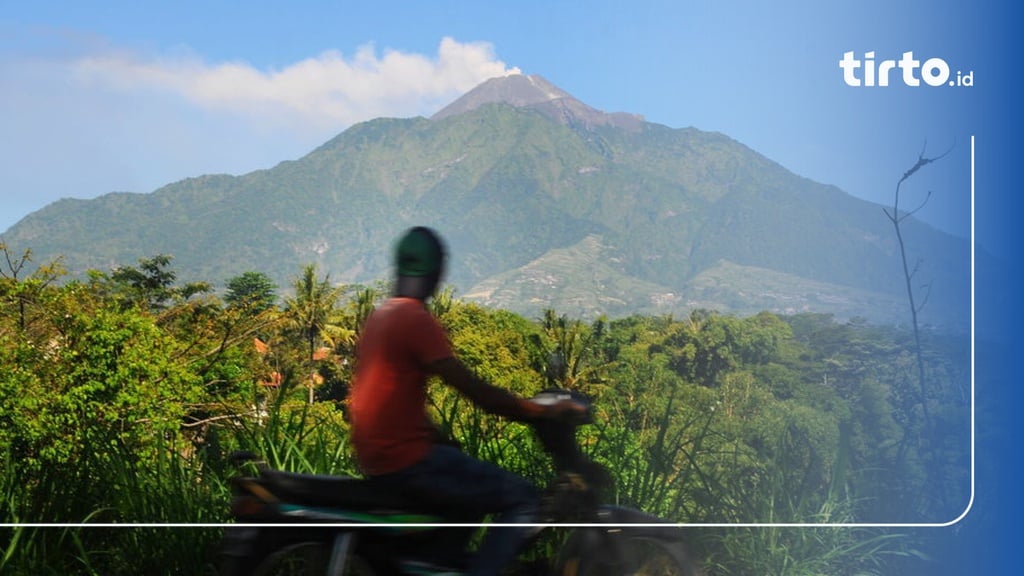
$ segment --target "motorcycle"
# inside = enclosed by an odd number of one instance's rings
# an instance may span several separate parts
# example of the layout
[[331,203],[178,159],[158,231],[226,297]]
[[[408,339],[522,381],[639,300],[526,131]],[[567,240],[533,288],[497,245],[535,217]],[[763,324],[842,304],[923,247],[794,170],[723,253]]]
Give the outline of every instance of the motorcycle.
[[[431,555],[452,530],[470,528],[451,523],[443,512],[381,488],[369,480],[354,477],[291,473],[272,469],[255,454],[242,451],[231,455],[235,466],[256,464],[256,474],[233,477],[231,514],[236,523],[226,530],[222,552],[224,576],[290,574],[389,576],[395,575],[434,576],[462,574],[464,563],[439,561]],[[620,575],[699,576],[702,572],[685,550],[681,529],[667,521],[635,509],[600,503],[600,490],[611,479],[606,470],[581,452],[575,433],[578,426],[590,422],[591,404],[582,394],[550,389],[535,396],[530,400],[546,405],[570,398],[583,406],[587,415],[531,422],[531,427],[555,465],[556,477],[545,491],[540,506],[544,523],[537,530],[560,526],[572,529],[549,568],[553,574],[566,576],[593,575],[615,576]]]

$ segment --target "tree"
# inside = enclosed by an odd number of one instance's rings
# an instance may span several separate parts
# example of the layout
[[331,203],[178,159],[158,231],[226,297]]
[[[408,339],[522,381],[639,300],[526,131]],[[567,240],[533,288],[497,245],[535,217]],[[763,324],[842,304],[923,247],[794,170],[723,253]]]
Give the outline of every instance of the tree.
[[211,288],[207,282],[198,282],[188,283],[182,286],[174,286],[177,276],[169,266],[174,257],[159,253],[151,258],[139,258],[139,267],[129,266],[122,266],[115,268],[108,274],[94,271],[89,272],[95,287],[103,287],[122,302],[126,306],[140,306],[155,313],[165,309],[175,301],[185,301],[195,295],[210,292]]
[[298,333],[303,343],[309,376],[307,382],[309,404],[314,400],[314,389],[321,377],[316,370],[316,363],[323,358],[320,349],[326,347],[331,349],[343,343],[349,343],[355,338],[355,331],[345,326],[339,317],[338,302],[344,292],[343,288],[331,286],[328,274],[322,279],[318,279],[315,265],[311,264],[304,267],[301,275],[293,284],[294,296],[285,299],[285,318]]
[[64,271],[59,259],[53,263],[40,267],[30,274],[28,278],[21,278],[21,274],[26,265],[31,261],[32,250],[26,250],[19,256],[13,256],[7,244],[0,241],[0,252],[4,257],[4,264],[0,269],[0,306],[9,302],[14,303],[17,310],[18,326],[21,331],[25,331],[28,327],[29,321],[29,305],[37,300],[40,296]]
[[604,374],[613,362],[598,355],[599,344],[606,338],[606,321],[602,318],[597,319],[591,327],[579,320],[571,320],[565,315],[557,315],[553,309],[545,309],[541,321],[542,330],[551,343],[546,355],[546,364],[541,371],[546,374],[549,384],[569,389],[587,392],[589,387],[602,381]]
[[276,304],[277,298],[276,291],[278,287],[266,273],[249,271],[228,280],[226,293],[224,299],[227,304],[232,307],[244,307],[256,314],[271,308]]
[[886,215],[893,224],[900,251],[902,265],[912,322],[920,393],[920,400],[926,428],[930,428],[930,417],[927,396],[924,365],[921,344],[918,317],[920,310],[927,302],[927,288],[923,299],[919,305],[916,300],[913,280],[918,268],[916,264],[912,270],[909,265],[901,226],[904,221],[922,208],[927,202],[931,194],[930,190],[924,199],[915,209],[902,213],[900,211],[900,199],[901,187],[903,183],[925,166],[945,156],[949,151],[934,158],[926,158],[923,149],[916,163],[900,177],[896,186],[892,211],[884,210]]

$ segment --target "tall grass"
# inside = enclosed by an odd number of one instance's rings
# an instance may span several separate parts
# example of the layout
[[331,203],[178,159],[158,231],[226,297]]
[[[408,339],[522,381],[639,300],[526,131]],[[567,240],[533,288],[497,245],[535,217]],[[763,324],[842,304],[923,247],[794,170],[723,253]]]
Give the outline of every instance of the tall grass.
[[256,418],[240,419],[224,430],[221,451],[246,450],[261,455],[273,468],[295,472],[342,475],[354,475],[357,469],[349,443],[349,428],[341,412],[331,403],[309,403],[290,400],[284,393],[270,401],[265,413]]
[[[909,533],[883,529],[832,525],[817,527],[739,527],[703,532],[700,543],[705,552],[705,566],[710,576],[743,576],[751,574],[762,576],[881,576],[892,573],[893,566],[901,559],[921,559],[925,555],[917,549],[915,538]],[[818,517],[805,521],[840,524],[853,522],[845,503],[831,501],[823,505]]]
[[230,496],[227,479],[234,472],[227,467],[225,454],[235,448],[261,453],[272,466],[292,471],[334,474],[353,473],[354,467],[349,449],[347,427],[339,411],[329,404],[311,405],[283,400],[272,404],[264,418],[247,417],[217,422],[219,426],[206,430],[200,449],[183,448],[180,442],[165,442],[143,457],[124,446],[111,446],[94,458],[61,466],[28,467],[5,457],[0,472],[0,515],[8,522],[22,524],[0,531],[0,573],[7,575],[64,575],[215,574],[216,556],[222,528],[180,526],[184,524],[218,524],[227,522]]
[[790,476],[777,468],[764,471],[759,497],[743,499],[748,513],[766,523],[785,524],[819,524],[823,526],[795,527],[776,526],[727,528],[704,532],[700,536],[709,576],[743,576],[753,574],[761,576],[882,576],[888,574],[900,560],[924,558],[924,554],[915,547],[918,543],[911,533],[886,529],[849,526],[859,521],[856,516],[857,504],[842,490],[848,443],[841,440],[835,460],[836,464],[824,498],[819,500],[804,493],[790,480]]
[[720,544],[715,553],[704,561],[709,575],[720,576],[741,576],[752,574],[763,576],[879,576],[891,574],[891,563],[901,557],[916,557],[921,554],[914,549],[909,535],[876,529],[833,527],[808,528],[761,527],[757,528],[734,528],[719,534]]
[[21,525],[6,529],[0,537],[3,554],[0,560],[0,574],[34,575],[213,574],[212,550],[221,532],[217,529],[183,529],[132,527],[136,523],[174,523],[219,522],[226,516],[227,488],[219,477],[201,472],[201,462],[187,458],[166,446],[157,451],[154,459],[141,462],[133,455],[119,450],[108,453],[105,466],[84,471],[49,468],[34,470],[28,475],[16,465],[5,467],[0,479],[3,484],[4,516]]
[[[236,448],[260,453],[275,468],[307,473],[354,474],[355,467],[348,441],[348,426],[338,409],[328,403],[310,404],[282,395],[271,402],[263,415],[221,420],[205,432],[200,449],[184,451],[179,443],[164,443],[144,459],[123,447],[109,450],[102,459],[61,469],[27,468],[7,458],[0,472],[0,514],[16,522],[86,523],[93,526],[41,527],[20,526],[0,531],[0,574],[26,575],[215,574],[220,528],[98,527],[97,523],[225,523],[229,498],[225,455]],[[690,530],[691,544],[710,576],[863,576],[884,574],[897,560],[920,556],[910,535],[888,531],[824,526],[817,528],[738,528]],[[698,418],[682,421],[670,418],[673,403],[667,403],[643,432],[611,425],[589,427],[579,432],[586,451],[612,469],[618,483],[615,493],[651,512],[681,512],[694,510],[687,497],[714,472],[700,468],[698,455],[711,437],[706,421]],[[457,411],[443,402],[438,412],[463,421],[448,423],[472,453],[511,469],[541,484],[549,477],[551,467],[527,428],[505,422],[482,421],[475,412]],[[752,517],[778,522],[844,523],[854,520],[854,503],[843,499],[842,490],[835,490],[820,504],[795,496],[781,474],[766,474],[759,509],[746,511]],[[563,535],[555,530],[538,542],[527,558],[543,559],[556,551]],[[704,502],[705,510],[723,506]],[[680,522],[701,519],[669,517]]]

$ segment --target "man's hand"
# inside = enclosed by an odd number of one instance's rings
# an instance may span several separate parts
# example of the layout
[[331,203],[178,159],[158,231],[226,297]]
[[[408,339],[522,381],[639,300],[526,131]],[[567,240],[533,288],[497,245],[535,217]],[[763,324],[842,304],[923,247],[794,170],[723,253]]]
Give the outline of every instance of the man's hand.
[[589,419],[589,412],[586,406],[572,399],[562,399],[553,404],[548,405],[544,405],[544,411],[542,417],[553,419],[565,419],[585,421]]

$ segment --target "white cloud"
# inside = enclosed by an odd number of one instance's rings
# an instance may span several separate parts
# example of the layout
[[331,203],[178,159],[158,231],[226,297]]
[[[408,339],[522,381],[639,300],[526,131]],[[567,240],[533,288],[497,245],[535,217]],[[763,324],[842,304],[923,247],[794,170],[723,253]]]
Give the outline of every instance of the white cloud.
[[82,58],[73,63],[75,78],[122,91],[155,90],[176,94],[203,108],[229,111],[279,121],[283,113],[289,120],[343,126],[380,116],[400,117],[430,114],[488,78],[520,72],[497,59],[491,45],[483,42],[461,43],[450,38],[443,38],[434,57],[386,49],[381,55],[373,45],[361,46],[350,58],[337,51],[329,51],[278,70],[261,70],[243,62],[208,63],[199,58],[184,56],[173,59],[146,59],[123,53],[107,54]]
[[487,78],[519,72],[497,59],[490,43],[463,43],[445,37],[433,56],[364,46],[347,56],[334,50],[276,69],[260,69],[247,62],[211,62],[180,48],[156,57],[101,42],[70,41],[68,48],[30,55],[0,43],[0,122],[5,135],[0,140],[0,233],[30,212],[62,197],[89,198],[113,191],[148,192],[182,178],[212,173],[240,174],[301,157],[354,123],[378,117],[428,116]]

